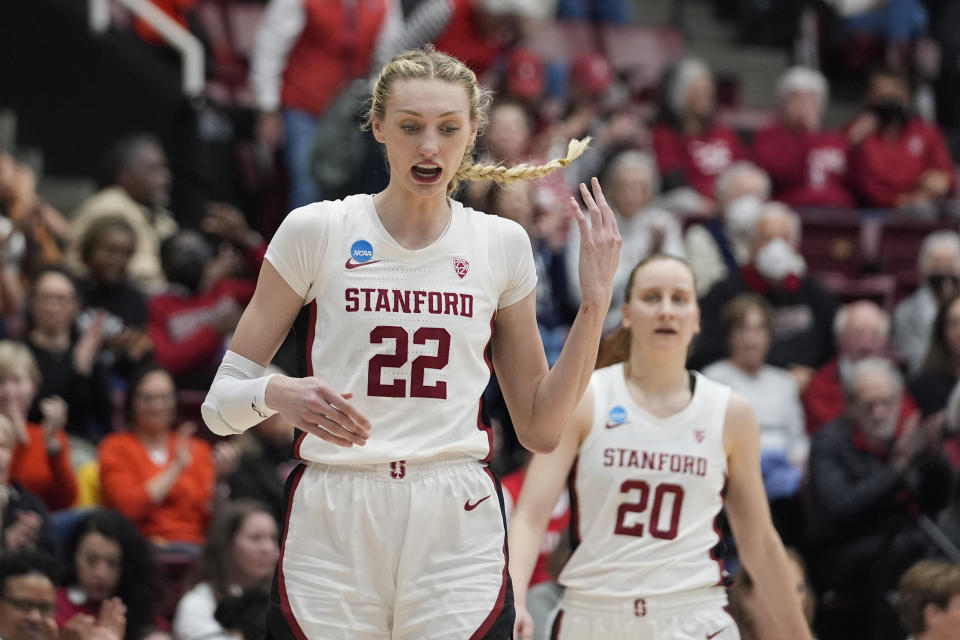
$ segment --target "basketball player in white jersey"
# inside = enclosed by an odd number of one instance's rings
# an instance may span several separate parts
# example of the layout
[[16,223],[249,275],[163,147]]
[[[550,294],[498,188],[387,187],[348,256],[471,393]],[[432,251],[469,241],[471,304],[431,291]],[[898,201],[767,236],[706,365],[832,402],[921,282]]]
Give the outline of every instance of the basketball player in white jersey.
[[[539,167],[473,166],[470,154],[491,98],[468,68],[453,58],[428,49],[402,53],[381,71],[369,110],[373,134],[385,147],[391,178],[384,192],[307,205],[290,213],[269,246],[255,294],[243,316],[203,407],[204,420],[216,434],[238,433],[276,412],[299,429],[294,452],[304,462],[288,480],[288,509],[268,623],[270,638],[357,639],[510,638],[514,614],[506,563],[506,537],[500,489],[484,462],[491,456],[491,433],[482,421],[481,396],[494,367],[521,442],[531,450],[552,451],[592,374],[621,244],[613,216],[595,180],[592,194],[581,184],[590,222],[573,199],[568,205],[588,240],[581,252],[580,279],[586,295],[563,353],[549,371],[535,320],[535,271],[530,243],[519,224],[465,208],[449,197],[460,179],[492,179],[504,182],[543,176],[578,156],[585,145],[572,143],[567,158]],[[310,312],[305,342],[307,377],[264,376],[265,368],[303,306]]]
[[721,493],[726,486],[726,509],[745,567],[779,618],[781,639],[798,640],[810,639],[784,548],[772,525],[760,473],[758,424],[747,402],[727,387],[684,368],[688,346],[700,327],[693,273],[683,260],[659,254],[640,263],[629,276],[621,329],[602,346],[600,363],[616,362],[597,370],[554,452],[533,456],[510,528],[510,568],[516,591],[517,619],[516,638],[532,638],[532,623],[524,605],[527,585],[553,505],[570,480],[574,551],[558,580],[566,589],[552,628],[552,637],[567,640],[732,640],[740,638],[737,626],[727,611],[722,567],[710,552],[720,539],[713,523],[725,503]]

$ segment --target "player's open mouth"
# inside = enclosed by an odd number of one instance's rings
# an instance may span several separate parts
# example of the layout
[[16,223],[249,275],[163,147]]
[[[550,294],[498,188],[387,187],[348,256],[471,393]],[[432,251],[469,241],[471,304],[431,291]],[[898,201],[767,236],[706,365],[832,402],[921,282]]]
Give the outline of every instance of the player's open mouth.
[[428,184],[433,183],[439,180],[442,172],[441,167],[416,165],[411,168],[411,173],[414,179],[419,182]]
[[655,334],[670,335],[677,335],[677,330],[670,328],[659,328],[655,330]]

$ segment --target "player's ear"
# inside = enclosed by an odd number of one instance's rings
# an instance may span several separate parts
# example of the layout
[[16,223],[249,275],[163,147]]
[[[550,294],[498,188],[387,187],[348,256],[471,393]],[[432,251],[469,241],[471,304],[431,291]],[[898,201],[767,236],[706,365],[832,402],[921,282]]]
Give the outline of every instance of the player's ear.
[[375,115],[371,115],[371,129],[375,139],[379,142],[384,144],[383,124],[380,118]]

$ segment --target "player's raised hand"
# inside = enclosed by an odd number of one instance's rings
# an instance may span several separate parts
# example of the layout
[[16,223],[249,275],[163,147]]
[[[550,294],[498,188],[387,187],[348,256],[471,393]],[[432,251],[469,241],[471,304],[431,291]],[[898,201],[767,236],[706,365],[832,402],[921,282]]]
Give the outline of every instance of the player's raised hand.
[[267,388],[266,404],[277,412],[291,425],[339,446],[348,447],[364,444],[369,436],[370,424],[366,417],[348,402],[353,394],[336,392],[316,377],[294,378],[278,375],[273,378]]
[[585,184],[580,183],[580,191],[587,209],[586,215],[574,198],[570,197],[570,205],[579,228],[581,237],[579,261],[579,277],[582,294],[582,304],[597,305],[604,310],[608,307],[612,294],[613,278],[619,264],[620,249],[622,242],[613,212],[605,200],[598,179],[591,179],[592,194]]

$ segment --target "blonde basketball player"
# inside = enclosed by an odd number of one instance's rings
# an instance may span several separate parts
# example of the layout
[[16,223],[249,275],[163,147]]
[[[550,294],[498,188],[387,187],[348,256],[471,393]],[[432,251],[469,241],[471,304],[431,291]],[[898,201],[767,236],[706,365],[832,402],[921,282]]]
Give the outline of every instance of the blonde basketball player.
[[745,566],[779,617],[781,639],[810,639],[791,577],[787,556],[770,518],[760,473],[758,424],[747,402],[728,388],[685,368],[688,346],[700,327],[693,273],[684,261],[659,254],[639,263],[628,282],[621,329],[601,347],[601,362],[616,362],[597,370],[556,450],[532,459],[510,528],[510,569],[516,590],[517,620],[515,637],[526,640],[532,637],[532,622],[524,606],[528,581],[552,507],[570,479],[574,551],[558,580],[566,589],[551,631],[554,638],[620,640],[738,640],[737,625],[727,612],[721,565],[710,554],[719,537],[713,523],[724,504],[721,493],[726,485],[726,509]]
[[[543,176],[578,156],[584,145],[572,143],[567,158],[543,166],[494,167],[473,165],[469,156],[490,100],[472,72],[458,61],[429,49],[402,53],[383,69],[374,90],[369,119],[375,138],[385,146],[391,178],[384,192],[309,205],[291,212],[270,244],[254,296],[242,318],[203,408],[205,421],[217,434],[239,433],[275,411],[300,430],[294,453],[304,461],[288,481],[288,509],[268,626],[270,638],[357,639],[510,638],[514,614],[506,564],[505,531],[499,486],[485,464],[491,453],[491,435],[481,419],[480,397],[494,367],[522,444],[536,451],[552,451],[592,374],[621,244],[613,216],[594,180],[592,193],[580,185],[590,221],[572,199],[569,205],[587,239],[581,250],[580,280],[585,295],[564,352],[549,371],[535,321],[535,272],[530,242],[518,224],[466,208],[449,196],[460,179],[490,179],[506,182]],[[306,377],[264,376],[264,370],[302,307],[307,307]]]

